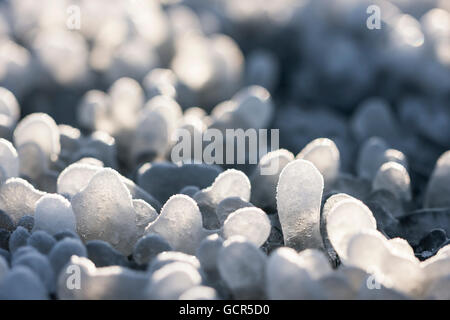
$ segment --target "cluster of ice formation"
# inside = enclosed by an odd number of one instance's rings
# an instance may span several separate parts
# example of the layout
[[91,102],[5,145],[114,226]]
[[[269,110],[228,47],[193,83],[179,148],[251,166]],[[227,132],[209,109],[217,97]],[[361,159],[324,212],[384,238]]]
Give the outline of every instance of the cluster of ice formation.
[[[390,0],[216,0],[212,1],[116,0],[0,0],[0,299],[450,299],[450,7],[447,0],[410,1]],[[279,148],[272,146],[253,163],[206,164],[193,153],[191,161],[178,163],[170,159],[178,129],[187,129],[194,139],[210,129],[279,129]],[[380,29],[367,28],[368,6],[376,5],[381,11]],[[267,167],[277,168],[267,175]]]

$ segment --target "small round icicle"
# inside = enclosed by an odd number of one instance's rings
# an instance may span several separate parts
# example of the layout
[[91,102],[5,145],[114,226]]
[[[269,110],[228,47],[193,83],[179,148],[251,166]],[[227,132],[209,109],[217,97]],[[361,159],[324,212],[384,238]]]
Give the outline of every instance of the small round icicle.
[[310,248],[322,248],[323,246],[320,231],[320,209],[324,183],[322,175],[312,163],[308,161],[299,159],[289,163],[281,172],[277,188],[277,205],[278,213],[284,237],[285,244],[299,251]]
[[437,162],[430,179],[427,187],[424,206],[427,208],[441,208],[450,206],[450,197],[448,196],[450,193],[450,149],[440,156]]
[[412,197],[411,193],[410,178],[408,173],[406,169],[400,164],[396,162],[391,161],[383,164],[378,171],[373,181],[372,186],[373,190],[387,190],[394,194],[398,199],[406,202],[410,201]]

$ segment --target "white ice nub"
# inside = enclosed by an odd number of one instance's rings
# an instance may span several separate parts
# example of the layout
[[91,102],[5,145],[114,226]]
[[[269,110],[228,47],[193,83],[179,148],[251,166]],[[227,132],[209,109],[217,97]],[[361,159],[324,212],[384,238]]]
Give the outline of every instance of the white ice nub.
[[309,248],[322,248],[323,246],[320,231],[320,210],[322,195],[324,184],[323,177],[311,162],[304,160],[295,160],[287,165],[281,172],[277,188],[277,203],[278,213],[283,233],[285,244],[297,250],[303,250]]

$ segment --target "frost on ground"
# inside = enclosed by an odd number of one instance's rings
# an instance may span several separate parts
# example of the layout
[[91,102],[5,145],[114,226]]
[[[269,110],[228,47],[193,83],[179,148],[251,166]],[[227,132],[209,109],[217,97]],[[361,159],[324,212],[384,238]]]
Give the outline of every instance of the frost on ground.
[[[311,1],[289,0],[278,1],[240,0],[195,1],[122,0],[76,0],[82,24],[76,25],[77,16],[66,16],[71,0],[0,1],[0,299],[450,299],[450,7],[447,0],[417,1]],[[202,156],[209,146],[204,139],[197,146],[194,138],[203,136],[209,128],[224,135],[230,129],[279,129],[279,139],[252,161],[238,162],[237,145],[214,154],[219,160],[231,158],[233,163],[208,163]],[[172,160],[179,132],[188,132],[194,143],[185,162]],[[381,29],[370,30],[366,25],[368,5],[381,7]],[[252,159],[248,151],[243,160]]]

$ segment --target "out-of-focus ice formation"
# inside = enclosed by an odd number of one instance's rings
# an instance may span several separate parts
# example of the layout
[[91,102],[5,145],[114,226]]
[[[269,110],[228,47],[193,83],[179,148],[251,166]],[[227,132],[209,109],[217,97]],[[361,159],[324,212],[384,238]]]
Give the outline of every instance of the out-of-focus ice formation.
[[[450,299],[450,6],[447,0],[94,0],[0,0],[0,299]],[[253,163],[237,161],[223,165],[203,162],[194,151],[184,164],[171,158],[181,128],[193,139],[211,131],[225,133],[230,129],[279,129],[279,147],[272,146]],[[379,9],[380,28],[368,28],[368,6]],[[227,157],[229,149],[216,157]],[[201,142],[201,152],[209,147]],[[266,175],[266,168],[277,168]]]

